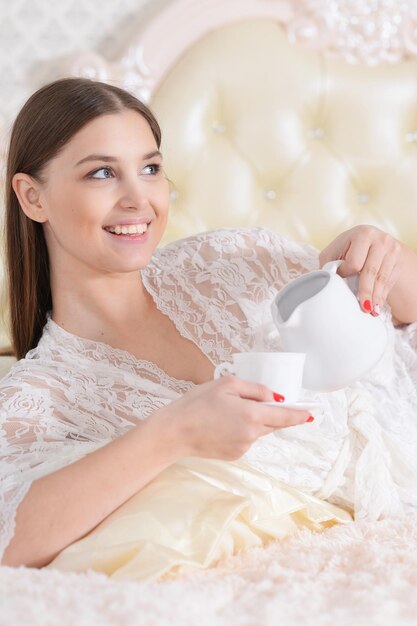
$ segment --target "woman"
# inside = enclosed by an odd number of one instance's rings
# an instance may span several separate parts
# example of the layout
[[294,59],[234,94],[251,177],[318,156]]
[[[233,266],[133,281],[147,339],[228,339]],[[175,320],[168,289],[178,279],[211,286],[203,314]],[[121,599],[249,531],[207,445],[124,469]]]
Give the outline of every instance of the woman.
[[[44,86],[26,102],[13,127],[8,158],[6,231],[12,338],[18,362],[0,384],[1,476],[0,556],[2,564],[82,570],[90,567],[120,578],[162,578],[191,566],[206,567],[241,548],[261,544],[304,526],[317,529],[351,519],[348,512],[376,518],[414,506],[417,474],[411,450],[417,439],[412,410],[417,407],[414,327],[394,332],[389,313],[401,324],[417,321],[417,298],[408,287],[417,274],[416,254],[376,228],[360,227],[342,234],[322,252],[320,262],[343,257],[345,275],[360,272],[359,295],[364,310],[383,317],[391,332],[391,351],[375,375],[348,390],[325,395],[322,417],[314,422],[308,412],[279,407],[280,392],[231,377],[212,381],[214,366],[239,350],[276,350],[280,341],[270,324],[270,303],[278,288],[292,277],[318,266],[318,254],[311,246],[295,243],[264,229],[228,229],[196,235],[156,251],[166,225],[168,209],[168,184],[163,172],[159,127],[151,112],[133,96],[116,87],[84,79],[63,79]],[[404,421],[402,433],[393,425],[392,410]],[[397,399],[406,391],[411,398],[402,412]],[[373,414],[383,403],[385,416]],[[277,407],[260,404],[276,399]]]

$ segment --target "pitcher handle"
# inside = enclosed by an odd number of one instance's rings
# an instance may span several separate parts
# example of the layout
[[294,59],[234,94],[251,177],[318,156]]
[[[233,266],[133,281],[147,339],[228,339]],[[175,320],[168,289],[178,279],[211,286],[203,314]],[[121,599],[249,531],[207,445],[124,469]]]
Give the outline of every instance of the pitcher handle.
[[343,262],[343,260],[333,260],[335,261],[330,261],[325,264],[322,268],[322,270],[325,270],[331,273],[336,274],[338,269]]
[[217,379],[221,377],[225,371],[228,374],[234,374],[233,368],[233,364],[226,362],[224,362],[215,367],[214,374],[214,379]]

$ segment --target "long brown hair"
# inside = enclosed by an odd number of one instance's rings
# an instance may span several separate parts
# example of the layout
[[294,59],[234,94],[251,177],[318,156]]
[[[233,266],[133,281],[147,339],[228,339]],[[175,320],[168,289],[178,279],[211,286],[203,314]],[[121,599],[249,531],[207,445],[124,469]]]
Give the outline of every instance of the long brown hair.
[[52,302],[48,253],[44,236],[42,225],[28,218],[21,208],[12,186],[13,176],[17,173],[24,173],[43,183],[42,170],[46,165],[86,123],[103,114],[115,113],[125,109],[135,110],[147,120],[159,149],[161,141],[161,132],[157,121],[148,107],[127,91],[107,83],[81,78],[64,78],[45,85],[31,96],[18,114],[12,129],[7,163],[6,184],[5,238],[6,276],[9,310],[9,319],[13,351],[19,360],[31,349],[36,346],[41,336],[47,312],[52,309]]

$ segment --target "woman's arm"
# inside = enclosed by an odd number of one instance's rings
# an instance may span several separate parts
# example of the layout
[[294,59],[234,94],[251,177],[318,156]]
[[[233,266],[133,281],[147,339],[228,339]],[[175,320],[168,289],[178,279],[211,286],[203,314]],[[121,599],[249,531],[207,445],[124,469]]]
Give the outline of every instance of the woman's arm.
[[42,567],[55,558],[60,551],[89,532],[112,512],[148,483],[159,473],[176,460],[179,448],[168,428],[164,433],[155,430],[155,421],[148,419],[115,440],[81,459],[34,482],[17,510],[15,535],[5,551],[2,561],[3,565],[15,566],[23,564],[30,567]]
[[394,324],[417,322],[417,255],[407,246],[383,231],[375,227],[362,225],[355,227],[342,233],[323,250],[320,255],[320,266],[331,260],[342,259],[344,262],[338,270],[341,276],[348,276],[359,272],[358,296],[363,310],[377,316],[383,304],[387,301],[391,308]]
[[224,378],[199,385],[170,404],[158,410],[151,416],[117,439],[77,461],[34,482],[17,510],[15,535],[4,553],[2,564],[16,566],[21,564],[33,567],[41,567],[49,563],[66,547],[86,535],[111,513],[125,502],[171,464],[187,456],[233,460],[240,458],[258,437],[271,433],[275,429],[305,423],[309,417],[309,412],[261,405],[261,401],[270,402],[274,400],[273,390],[229,376]]

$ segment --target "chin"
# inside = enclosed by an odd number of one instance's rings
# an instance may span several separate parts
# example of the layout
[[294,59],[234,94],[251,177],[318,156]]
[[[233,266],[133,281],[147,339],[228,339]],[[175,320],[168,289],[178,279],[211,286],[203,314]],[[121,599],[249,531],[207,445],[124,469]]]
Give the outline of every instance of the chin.
[[125,264],[119,269],[120,273],[124,273],[135,272],[139,271],[143,269],[148,265],[151,260],[151,257],[144,259],[135,263],[129,263]]

